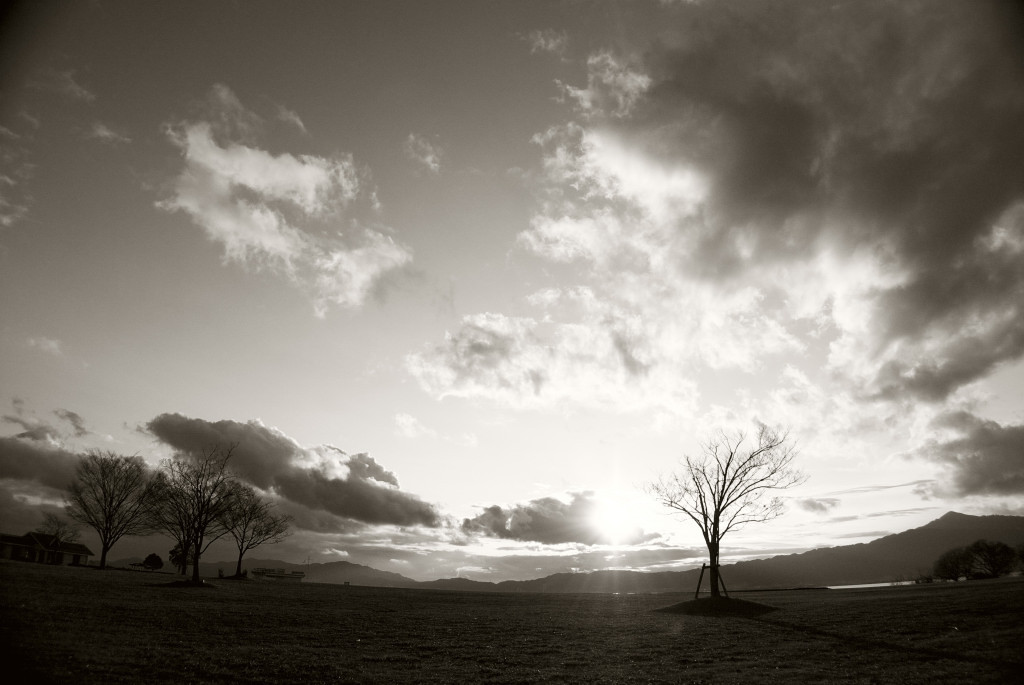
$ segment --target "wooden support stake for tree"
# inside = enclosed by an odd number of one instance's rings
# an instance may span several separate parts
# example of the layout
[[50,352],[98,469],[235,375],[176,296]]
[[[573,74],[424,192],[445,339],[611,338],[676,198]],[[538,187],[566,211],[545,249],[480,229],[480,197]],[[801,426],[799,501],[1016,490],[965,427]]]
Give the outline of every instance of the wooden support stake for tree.
[[[711,567],[706,564],[702,564],[702,566],[695,592],[694,599],[698,599],[700,589],[703,579],[705,570]],[[718,574],[717,573],[718,582],[725,596],[728,597],[728,592],[719,567]]]

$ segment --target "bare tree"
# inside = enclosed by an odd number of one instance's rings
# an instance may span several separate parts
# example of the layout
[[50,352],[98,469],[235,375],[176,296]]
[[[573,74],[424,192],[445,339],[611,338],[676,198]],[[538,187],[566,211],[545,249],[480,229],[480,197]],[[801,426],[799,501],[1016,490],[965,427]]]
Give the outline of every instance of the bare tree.
[[749,442],[742,431],[729,435],[721,431],[702,446],[702,453],[699,457],[686,456],[679,470],[648,485],[648,491],[662,504],[685,515],[700,528],[709,553],[710,582],[712,597],[720,597],[719,557],[721,541],[727,533],[747,523],[765,522],[780,515],[783,509],[782,498],[771,493],[801,484],[806,478],[791,465],[798,451],[789,441],[788,433],[760,424],[755,442]]
[[75,543],[81,535],[79,529],[58,515],[49,512],[44,514],[43,522],[35,532],[52,537],[52,550],[46,553],[48,563],[57,563],[65,543]]
[[225,514],[234,503],[235,480],[227,469],[227,464],[235,445],[225,449],[217,446],[192,454],[181,454],[163,461],[155,482],[156,497],[151,516],[153,526],[173,538],[181,549],[186,551],[186,559],[192,563],[192,582],[200,584],[199,560],[210,544],[228,532],[222,521]]
[[238,556],[235,575],[240,576],[242,572],[242,558],[246,552],[263,544],[273,544],[281,541],[287,536],[291,517],[287,515],[276,515],[272,510],[273,504],[260,498],[253,488],[236,482],[232,505],[227,509],[222,517],[221,522],[235,542],[238,549]]
[[76,480],[69,486],[65,499],[65,511],[71,519],[95,529],[101,543],[100,568],[105,568],[108,552],[116,542],[126,535],[138,535],[150,532],[147,510],[152,498],[151,482],[144,461],[138,456],[124,456],[111,452],[94,451],[87,454],[79,463],[76,470]]

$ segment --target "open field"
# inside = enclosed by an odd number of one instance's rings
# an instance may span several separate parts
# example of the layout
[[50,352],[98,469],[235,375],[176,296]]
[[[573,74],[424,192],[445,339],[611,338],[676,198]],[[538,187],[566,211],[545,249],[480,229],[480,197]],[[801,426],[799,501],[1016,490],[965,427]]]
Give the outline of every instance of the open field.
[[753,618],[688,616],[653,611],[688,599],[690,595],[557,595],[469,593],[213,580],[204,588],[170,587],[175,575],[59,567],[0,561],[0,641],[7,655],[6,673],[21,671],[17,682],[148,683],[523,682],[731,682],[980,683],[1017,682],[1024,669],[1024,578],[945,585],[861,589],[744,593],[740,597],[779,608]]

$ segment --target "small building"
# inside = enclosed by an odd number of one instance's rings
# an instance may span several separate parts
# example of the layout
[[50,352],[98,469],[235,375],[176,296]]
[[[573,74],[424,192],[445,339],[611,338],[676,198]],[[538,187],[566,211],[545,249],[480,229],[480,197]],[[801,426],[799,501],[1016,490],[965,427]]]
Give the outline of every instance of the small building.
[[0,534],[0,558],[31,562],[61,565],[66,564],[75,566],[87,565],[89,557],[95,554],[87,547],[79,543],[69,542],[59,542],[55,536],[36,532],[30,532],[20,536],[5,534]]

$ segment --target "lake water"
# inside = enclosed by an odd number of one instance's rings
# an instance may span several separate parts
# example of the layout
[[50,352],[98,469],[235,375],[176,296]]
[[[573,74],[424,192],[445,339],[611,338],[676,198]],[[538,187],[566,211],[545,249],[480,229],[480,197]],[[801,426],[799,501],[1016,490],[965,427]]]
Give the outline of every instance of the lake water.
[[829,589],[850,589],[865,588],[884,587],[904,585],[911,585],[915,584],[915,581],[897,581],[893,582],[874,583],[862,584],[826,586]]

